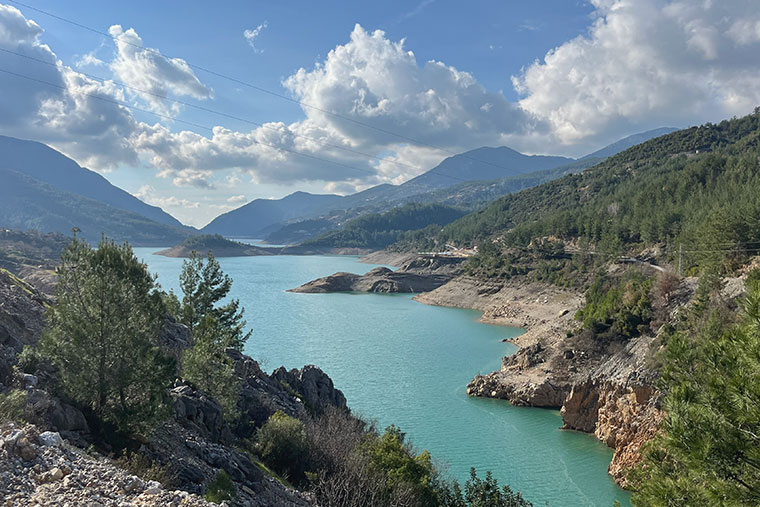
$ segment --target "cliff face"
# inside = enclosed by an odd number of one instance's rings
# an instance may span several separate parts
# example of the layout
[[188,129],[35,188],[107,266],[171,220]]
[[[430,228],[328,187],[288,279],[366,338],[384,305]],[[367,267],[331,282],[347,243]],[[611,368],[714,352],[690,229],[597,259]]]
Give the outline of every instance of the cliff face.
[[583,300],[580,293],[543,284],[516,279],[501,283],[460,277],[432,292],[420,295],[416,299],[424,303],[474,308],[483,311],[482,321],[526,328],[526,332],[511,341],[522,347],[514,354],[503,358],[501,370],[484,375],[477,375],[467,387],[469,395],[501,399],[517,405],[561,409],[564,428],[591,433],[616,451],[608,471],[624,487],[626,471],[639,462],[641,445],[653,437],[662,415],[659,406],[659,394],[653,386],[657,376],[649,370],[648,359],[655,336],[639,336],[626,341],[596,341],[568,335],[567,331],[578,326],[573,317]]
[[593,433],[599,439],[615,450],[609,472],[622,487],[627,486],[626,472],[641,461],[641,446],[654,437],[662,417],[662,413],[659,405],[660,395],[652,386],[612,382],[595,383],[591,380],[574,386],[562,405],[561,412],[564,424],[563,428]]

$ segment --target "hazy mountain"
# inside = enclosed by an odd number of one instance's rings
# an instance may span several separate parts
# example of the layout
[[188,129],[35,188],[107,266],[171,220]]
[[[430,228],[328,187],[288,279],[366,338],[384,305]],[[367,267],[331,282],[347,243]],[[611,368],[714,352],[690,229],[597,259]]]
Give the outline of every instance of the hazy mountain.
[[76,162],[50,147],[41,143],[0,136],[0,168],[17,171],[65,191],[99,201],[119,209],[136,213],[156,222],[177,227],[184,227],[179,221],[161,209],[147,204],[125,191],[111,184],[101,175],[78,165]]
[[343,199],[341,196],[328,194],[320,195],[298,191],[281,199],[257,199],[241,207],[223,214],[217,217],[202,229],[203,234],[217,234],[234,237],[256,237],[280,228],[287,221],[306,216],[317,211],[326,211],[332,206],[338,206]]
[[404,183],[400,187],[413,187],[418,190],[432,190],[454,186],[465,181],[484,181],[495,180],[533,172],[552,169],[575,161],[565,157],[537,155],[525,155],[507,147],[483,147],[447,158],[431,170]]
[[126,240],[136,246],[145,245],[164,245],[177,243],[188,237],[188,228],[163,224],[149,219],[140,214],[118,208],[62,189],[23,173],[7,169],[0,169],[0,178],[3,183],[0,187],[0,227],[25,230],[31,229],[46,232],[59,232],[69,236],[73,227],[78,227],[83,237],[92,242],[98,241],[103,233],[110,238],[120,242]]
[[599,150],[589,154],[578,160],[593,158],[605,159],[634,146],[654,138],[674,132],[678,128],[664,127],[628,136]]

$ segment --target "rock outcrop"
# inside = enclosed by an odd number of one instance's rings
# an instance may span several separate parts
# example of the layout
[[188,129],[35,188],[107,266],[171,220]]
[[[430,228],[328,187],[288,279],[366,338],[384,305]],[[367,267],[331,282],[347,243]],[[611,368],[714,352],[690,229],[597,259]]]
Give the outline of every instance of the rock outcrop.
[[411,293],[430,292],[442,286],[461,272],[463,258],[454,258],[435,256],[418,256],[406,262],[400,269],[394,271],[384,267],[377,267],[362,275],[352,273],[342,272],[314,280],[289,291],[303,293],[360,292],[387,293]]
[[[238,405],[241,416],[231,424],[216,400],[189,383],[178,380],[170,391],[175,416],[153,433],[130,445],[141,444],[139,453],[170,472],[179,491],[171,491],[128,474],[104,458],[90,455],[71,444],[85,448],[97,440],[90,433],[90,423],[83,412],[50,394],[47,390],[54,373],[43,366],[33,375],[20,373],[13,367],[23,346],[37,344],[45,324],[45,310],[50,301],[28,284],[6,271],[0,271],[0,395],[12,388],[25,391],[24,418],[34,424],[23,428],[7,426],[0,431],[0,499],[11,499],[11,505],[84,505],[93,499],[109,505],[208,505],[199,497],[222,469],[232,478],[236,494],[231,504],[257,507],[284,506],[303,507],[314,504],[310,496],[291,489],[262,471],[248,454],[240,450],[248,438],[277,410],[304,420],[331,407],[346,409],[346,399],[325,373],[313,365],[288,371],[281,368],[271,375],[264,372],[255,360],[233,349],[227,349],[241,383],[241,394]],[[160,345],[177,360],[192,341],[188,328],[167,316],[160,338]],[[52,450],[36,440],[37,434],[46,431],[63,442]],[[66,468],[51,466],[53,462],[64,463]]]
[[596,382],[591,380],[575,385],[562,406],[561,413],[564,423],[563,428],[574,429],[591,433],[616,451],[608,470],[615,480],[624,488],[627,484],[626,472],[640,462],[642,445],[654,437],[662,417],[660,405],[660,394],[650,385],[637,385],[636,383]]

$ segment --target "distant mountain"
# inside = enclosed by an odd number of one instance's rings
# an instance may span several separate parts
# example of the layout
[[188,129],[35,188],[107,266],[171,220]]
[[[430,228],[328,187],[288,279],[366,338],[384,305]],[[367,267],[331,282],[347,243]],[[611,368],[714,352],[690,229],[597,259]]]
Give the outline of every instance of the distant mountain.
[[81,236],[91,242],[97,242],[103,233],[110,238],[119,241],[128,241],[136,246],[172,244],[183,240],[188,237],[188,229],[184,227],[168,225],[151,220],[137,213],[117,208],[96,200],[64,190],[20,172],[0,168],[0,227],[25,230],[36,230],[44,232],[58,232],[69,235],[74,227],[81,229]]
[[400,187],[411,187],[421,190],[432,190],[454,186],[465,181],[488,181],[517,176],[523,174],[552,169],[575,161],[567,157],[536,155],[525,155],[507,147],[483,147],[447,158],[431,170],[404,183]]
[[341,196],[329,194],[323,195],[312,194],[299,191],[277,200],[267,199],[257,199],[241,207],[223,214],[217,217],[202,229],[203,234],[219,234],[230,237],[259,237],[280,228],[285,222],[309,215],[317,211],[326,211],[332,206],[338,206],[343,199]]
[[136,213],[155,222],[176,227],[185,227],[176,219],[159,208],[147,204],[125,191],[111,184],[101,175],[78,165],[75,161],[48,146],[38,142],[17,139],[0,135],[0,169],[9,169],[19,172],[68,192],[99,201],[115,208]]
[[591,158],[605,159],[634,146],[654,138],[671,133],[680,129],[667,127],[660,128],[628,136],[599,150],[589,154],[578,160],[583,160]]
[[[504,195],[541,184],[564,175],[579,172],[633,145],[669,132],[674,129],[662,128],[630,136],[577,160],[559,156],[525,155],[507,147],[492,148],[484,147],[447,158],[431,170],[400,185],[381,184],[348,196],[314,196],[310,194],[297,193],[280,200],[257,200],[217,218],[203,229],[203,233],[216,233],[228,236],[260,236],[275,244],[300,242],[343,226],[351,219],[372,213],[381,213],[408,203],[436,203],[471,209]],[[289,214],[281,209],[299,194],[301,199],[314,206],[287,207]],[[318,197],[327,198],[317,203],[313,200]]]

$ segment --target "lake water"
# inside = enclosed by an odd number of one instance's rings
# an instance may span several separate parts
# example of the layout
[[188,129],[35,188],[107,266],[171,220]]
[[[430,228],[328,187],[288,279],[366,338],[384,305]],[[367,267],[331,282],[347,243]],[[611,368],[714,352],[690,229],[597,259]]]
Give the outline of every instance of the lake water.
[[[562,430],[559,411],[511,406],[505,401],[466,397],[466,385],[474,375],[499,369],[501,356],[514,351],[515,347],[500,340],[518,334],[521,330],[478,323],[478,312],[423,305],[412,300],[410,295],[348,294],[294,294],[285,290],[338,271],[365,272],[376,266],[359,263],[354,257],[322,256],[273,256],[219,259],[224,270],[234,278],[232,293],[246,307],[246,318],[254,333],[245,350],[269,371],[283,364],[290,369],[314,363],[327,372],[346,396],[352,410],[376,421],[381,428],[393,423],[401,427],[419,449],[427,449],[455,477],[464,482],[472,465],[482,474],[489,469],[500,482],[520,491],[537,506],[611,506],[616,499],[626,506],[629,495],[615,485],[606,472],[613,452],[591,435]],[[163,288],[178,291],[178,278],[183,260],[151,255],[157,248],[135,248],[137,253],[157,275]]]

